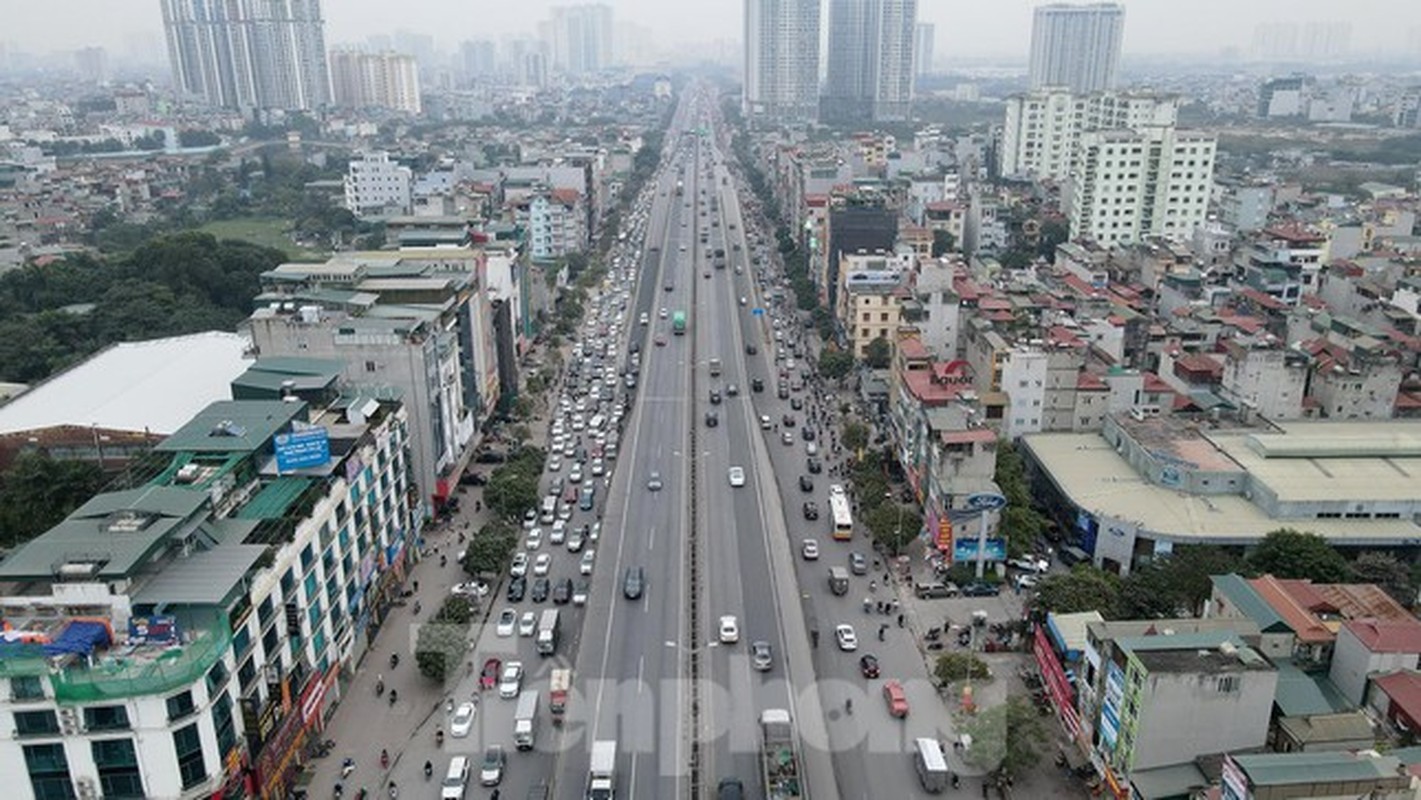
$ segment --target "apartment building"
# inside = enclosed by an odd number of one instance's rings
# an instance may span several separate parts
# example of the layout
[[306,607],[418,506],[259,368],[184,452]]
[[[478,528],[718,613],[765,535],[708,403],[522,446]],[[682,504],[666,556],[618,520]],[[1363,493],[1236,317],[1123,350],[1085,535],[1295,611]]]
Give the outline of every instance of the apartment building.
[[375,151],[361,154],[350,161],[344,181],[345,207],[355,215],[364,219],[389,216],[411,214],[413,177],[410,169],[393,160],[387,151]]
[[333,100],[336,105],[356,109],[381,108],[418,115],[422,110],[418,66],[413,56],[391,52],[369,53],[350,50],[333,50],[329,56]]
[[1194,228],[1206,220],[1210,198],[1216,143],[1213,135],[1160,127],[1083,133],[1080,143],[1078,168],[1072,173],[1069,211],[1071,239],[1090,238],[1104,245],[1130,244],[1151,236],[1183,241],[1192,235]]
[[1179,101],[1177,96],[1143,92],[1098,91],[1086,94],[1055,85],[1012,95],[1007,98],[1000,156],[1001,173],[1006,175],[1065,181],[1076,167],[1081,134],[1091,131],[1175,126]]

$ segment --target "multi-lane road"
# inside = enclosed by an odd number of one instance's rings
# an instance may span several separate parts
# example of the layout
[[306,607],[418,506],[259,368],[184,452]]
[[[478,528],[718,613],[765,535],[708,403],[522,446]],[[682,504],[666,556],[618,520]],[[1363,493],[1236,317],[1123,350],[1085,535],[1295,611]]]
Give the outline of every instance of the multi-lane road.
[[[498,637],[490,624],[474,647],[476,665],[491,657],[521,660],[529,670],[523,687],[542,692],[543,722],[533,753],[512,753],[513,702],[486,691],[469,738],[449,739],[435,766],[441,773],[451,753],[467,754],[473,763],[469,796],[487,796],[477,785],[480,756],[491,743],[509,749],[509,765],[499,787],[501,798],[522,798],[540,782],[559,800],[584,797],[592,740],[617,740],[617,797],[642,800],[712,796],[720,780],[739,779],[749,797],[760,797],[758,715],[766,708],[789,708],[802,736],[807,795],[818,800],[920,796],[908,753],[914,735],[946,736],[943,703],[922,683],[907,682],[913,713],[906,722],[889,718],[879,695],[881,681],[860,678],[857,656],[869,650],[879,657],[885,678],[920,676],[922,663],[905,631],[893,627],[880,644],[876,627],[890,618],[863,615],[870,576],[856,576],[847,596],[831,595],[826,580],[827,567],[845,565],[851,548],[871,556],[866,539],[837,543],[830,536],[827,475],[812,475],[812,491],[803,491],[807,442],[799,433],[814,402],[797,390],[801,410],[775,394],[781,373],[798,374],[776,348],[793,337],[791,313],[765,296],[775,277],[753,258],[760,251],[742,213],[738,182],[712,138],[695,133],[718,125],[713,93],[691,91],[682,99],[667,135],[666,156],[652,184],[639,242],[625,248],[642,256],[636,269],[619,269],[588,306],[597,313],[617,305],[616,292],[631,291],[616,324],[610,326],[610,362],[621,367],[635,341],[641,370],[627,416],[609,484],[597,480],[601,534],[586,609],[563,606],[563,639],[554,658],[537,656],[530,637]],[[548,675],[555,666],[574,669],[574,689],[565,725],[554,729],[546,717]],[[554,579],[576,574],[579,556],[544,543]],[[861,644],[857,654],[838,651],[831,631],[840,621],[856,624]],[[648,585],[639,600],[623,597],[623,576],[632,566],[643,569]],[[799,422],[788,445],[760,424],[761,414],[779,422],[788,413]],[[752,668],[749,649],[754,641],[769,641],[774,658],[768,672]],[[722,645],[717,621],[726,614],[737,618],[740,641]],[[454,700],[479,694],[470,674],[450,690]],[[815,562],[802,559],[800,541],[816,537],[823,552]],[[806,498],[818,502],[822,519],[805,521],[800,510]],[[687,314],[688,332],[675,336],[671,322],[678,311]],[[745,471],[744,487],[730,486],[730,467]],[[435,712],[426,728],[447,726],[445,715]],[[579,511],[569,524],[579,526],[595,515]],[[710,376],[711,358],[720,359],[722,375]],[[725,251],[724,268],[714,265],[716,250]],[[855,714],[843,713],[847,698],[855,699]],[[755,378],[763,380],[764,392],[751,391]],[[525,600],[516,611],[542,608]],[[662,488],[648,488],[654,472]],[[424,752],[406,754],[422,764]]]

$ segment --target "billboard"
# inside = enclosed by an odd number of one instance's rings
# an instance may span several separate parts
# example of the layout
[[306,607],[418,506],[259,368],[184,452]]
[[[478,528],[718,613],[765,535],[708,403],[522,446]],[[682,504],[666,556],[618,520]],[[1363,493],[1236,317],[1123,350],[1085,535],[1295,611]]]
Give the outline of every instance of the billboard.
[[180,638],[180,631],[177,618],[170,615],[152,615],[148,616],[136,616],[129,619],[129,639],[151,644],[177,643]]
[[279,434],[274,437],[277,466],[279,472],[284,472],[327,464],[331,457],[328,431],[322,427],[315,427],[284,434]]
[[953,551],[954,547],[954,536],[953,525],[950,519],[943,517],[938,523],[936,547],[939,551],[944,553]]
[[[974,537],[957,537],[952,543],[953,562],[976,561],[978,553],[978,539]],[[991,561],[1005,561],[1007,552],[1006,540],[1001,538],[987,538],[986,543],[986,560]]]

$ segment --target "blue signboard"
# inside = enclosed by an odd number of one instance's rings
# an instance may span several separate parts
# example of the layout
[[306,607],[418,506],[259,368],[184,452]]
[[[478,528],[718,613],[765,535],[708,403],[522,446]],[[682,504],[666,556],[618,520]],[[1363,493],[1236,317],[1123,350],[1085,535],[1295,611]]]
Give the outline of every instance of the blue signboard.
[[180,631],[178,622],[176,617],[169,615],[152,615],[130,617],[129,626],[129,640],[139,641],[149,644],[170,644],[178,642],[180,638]]
[[752,315],[757,316],[764,316],[764,309],[761,307],[757,307],[752,310]]
[[[978,554],[978,538],[974,536],[962,536],[953,540],[953,562],[975,562]],[[1005,561],[1007,552],[1006,540],[1001,538],[987,538],[986,543],[986,560],[991,561]]]
[[966,499],[966,508],[977,512],[998,510],[1004,507],[1007,501],[1003,495],[992,492],[979,492],[969,495]]
[[283,472],[326,464],[331,458],[328,431],[321,426],[285,434],[280,434],[275,437],[275,452],[278,471]]

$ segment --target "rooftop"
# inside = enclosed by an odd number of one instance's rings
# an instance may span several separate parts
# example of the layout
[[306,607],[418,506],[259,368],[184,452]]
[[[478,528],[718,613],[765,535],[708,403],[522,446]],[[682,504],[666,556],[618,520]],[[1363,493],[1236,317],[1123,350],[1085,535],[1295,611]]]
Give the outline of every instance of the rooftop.
[[270,441],[275,435],[289,428],[293,422],[306,419],[307,407],[304,403],[275,400],[255,400],[233,401],[229,400],[212,403],[193,416],[191,421],[157,446],[156,450],[170,452],[240,453],[254,452]]
[[213,401],[228,397],[230,383],[252,363],[245,355],[250,345],[243,335],[214,331],[184,336],[115,345],[45,381],[0,409],[0,434],[71,425],[105,430],[144,431],[161,436],[173,432]]
[[1369,619],[1347,621],[1342,625],[1363,643],[1369,651],[1376,653],[1400,653],[1421,654],[1421,623],[1414,620],[1378,620]]
[[1401,763],[1394,757],[1338,752],[1304,752],[1300,753],[1276,753],[1232,756],[1232,760],[1245,774],[1253,786],[1277,786],[1312,785],[1369,781],[1402,775]]
[[1248,671],[1271,671],[1275,668],[1231,631],[1205,631],[1165,636],[1118,637],[1115,641],[1117,647],[1132,654],[1150,673],[1218,673]]

